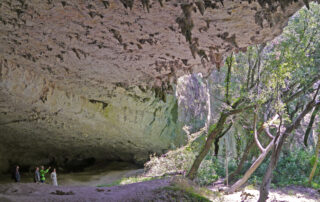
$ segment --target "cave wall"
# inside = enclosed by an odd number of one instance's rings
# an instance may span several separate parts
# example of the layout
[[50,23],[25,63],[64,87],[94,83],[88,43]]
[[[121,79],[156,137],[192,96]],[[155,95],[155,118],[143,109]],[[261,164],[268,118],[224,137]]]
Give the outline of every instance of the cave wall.
[[[80,90],[89,92],[100,91],[99,97],[92,98],[85,94],[81,95],[75,94],[73,90],[54,82],[48,80],[47,75],[41,75],[6,62],[2,67],[0,84],[2,101],[0,117],[0,141],[9,152],[8,156],[11,164],[17,163],[29,165],[37,162],[46,164],[53,160],[60,164],[65,164],[74,159],[85,159],[93,157],[97,159],[108,159],[130,161],[137,163],[142,163],[153,153],[161,154],[167,150],[183,144],[185,139],[177,127],[178,115],[177,99],[172,95],[158,95],[154,89],[146,89],[135,86],[130,87],[114,86],[108,89],[91,89],[85,86]],[[4,161],[1,166],[8,165]]]

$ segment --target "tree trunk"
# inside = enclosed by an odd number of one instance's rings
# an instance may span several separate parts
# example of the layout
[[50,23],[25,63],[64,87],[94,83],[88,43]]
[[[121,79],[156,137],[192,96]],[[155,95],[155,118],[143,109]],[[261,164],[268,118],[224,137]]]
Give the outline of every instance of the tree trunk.
[[315,151],[315,161],[311,172],[309,178],[309,184],[311,184],[313,178],[317,167],[318,162],[318,158],[320,146],[320,136],[318,133],[318,139]]
[[[228,191],[227,189],[227,193],[232,193],[235,191],[247,181],[252,174],[259,166],[263,161],[273,146],[275,141],[271,134],[267,136],[271,137],[269,138],[273,138],[272,140],[267,147],[268,148],[262,149],[262,152],[258,158],[251,166],[247,171],[243,177],[244,178],[239,179]],[[272,119],[262,124],[258,131],[256,131],[256,134],[253,141],[251,142],[249,146],[246,147],[243,157],[236,171],[234,172],[236,173],[240,172],[250,150],[255,144],[256,142],[257,146],[259,143],[261,148],[262,147],[258,139],[258,134],[261,134],[265,129],[268,134],[269,132],[268,128],[270,124],[271,124],[276,120],[278,119],[278,115],[275,115]],[[235,176],[235,174],[232,175]]]
[[217,158],[218,156],[219,146],[219,142],[220,138],[224,136],[231,128],[233,124],[234,123],[230,123],[228,127],[221,133],[219,134],[221,135],[216,136],[215,140],[214,141],[214,146],[215,144],[214,151],[215,149],[214,154]]
[[281,150],[284,142],[290,133],[299,126],[301,121],[305,116],[307,114],[316,106],[320,105],[320,102],[315,102],[315,99],[320,87],[320,84],[315,95],[314,99],[308,103],[306,107],[292,124],[285,129],[284,133],[280,134],[278,140],[274,140],[276,141],[268,168],[264,176],[262,183],[260,187],[260,194],[258,202],[264,202],[267,200],[269,192],[270,185],[272,178],[272,173],[277,164],[278,160],[280,156]]
[[260,155],[247,171],[244,176],[240,179],[233,185],[232,186],[228,191],[227,189],[227,193],[230,194],[234,192],[242,186],[250,177],[253,173],[259,166],[263,161],[271,149],[273,148],[274,144],[274,140],[272,140],[269,144],[265,151],[260,154]]
[[304,138],[304,142],[305,146],[309,145],[307,144],[309,135],[310,133],[314,122],[319,110],[320,110],[320,105],[316,107],[313,112],[310,119],[306,132]]
[[226,156],[226,164],[225,165],[226,173],[227,183],[226,181],[228,187],[228,154],[229,150],[228,152],[227,142],[227,138],[225,138],[225,142]]
[[248,143],[245,149],[242,157],[238,166],[237,165],[237,169],[229,175],[228,180],[230,182],[232,182],[234,180],[235,176],[236,176],[240,173],[242,169],[244,164],[248,157],[251,149],[254,147],[255,143],[253,140],[249,143]]
[[264,202],[267,200],[269,191],[270,185],[272,179],[272,175],[273,171],[277,164],[277,162],[279,158],[282,146],[285,139],[285,137],[282,133],[282,135],[280,135],[279,140],[278,147],[275,147],[273,150],[270,163],[269,164],[268,168],[264,176],[262,183],[260,187],[260,194],[258,202]]
[[245,110],[250,109],[254,107],[254,105],[250,105],[242,108],[236,109],[234,109],[241,101],[242,100],[240,100],[235,103],[234,103],[232,107],[233,109],[228,111],[225,111],[220,114],[220,117],[218,122],[213,130],[209,135],[207,138],[206,142],[202,149],[196,158],[188,174],[187,173],[187,178],[191,179],[192,180],[194,179],[196,175],[200,165],[202,161],[208,153],[211,147],[214,140],[222,131],[224,127],[224,125],[228,117],[235,114],[243,112]]
[[220,118],[216,126],[207,138],[206,142],[202,149],[196,158],[188,174],[187,175],[188,178],[192,180],[194,179],[196,175],[200,165],[202,161],[208,153],[212,145],[213,140],[217,137],[216,136],[220,134],[223,129],[224,124],[228,116],[226,114],[222,113],[221,112]]

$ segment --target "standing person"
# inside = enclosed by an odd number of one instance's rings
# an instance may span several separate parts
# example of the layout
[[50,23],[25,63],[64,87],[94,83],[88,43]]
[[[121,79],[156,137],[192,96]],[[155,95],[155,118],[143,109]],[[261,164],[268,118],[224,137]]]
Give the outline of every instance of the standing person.
[[49,170],[51,167],[48,168],[48,169],[44,170],[44,166],[41,166],[40,175],[40,182],[43,183],[45,182],[45,174],[49,172]]
[[40,176],[39,167],[36,167],[35,174],[34,178],[35,177],[34,179],[36,183],[39,183],[40,181]]
[[20,182],[20,175],[19,171],[19,167],[17,164],[16,168],[14,178],[15,176],[15,182]]
[[51,172],[51,176],[52,182],[54,186],[58,186],[57,179],[56,169],[54,167],[52,174]]

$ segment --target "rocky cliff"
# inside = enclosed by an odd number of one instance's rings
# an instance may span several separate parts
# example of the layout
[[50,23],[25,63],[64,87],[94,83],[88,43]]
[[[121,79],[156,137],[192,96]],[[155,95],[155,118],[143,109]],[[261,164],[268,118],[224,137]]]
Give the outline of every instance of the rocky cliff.
[[[225,54],[235,51],[245,51],[247,46],[268,41],[281,33],[289,18],[308,1],[299,0],[275,1],[187,0],[143,0],[139,1],[127,0],[66,0],[1,0],[0,5],[0,171],[5,171],[9,165],[17,163],[27,166],[52,162],[63,165],[107,159],[119,159],[127,161],[144,162],[151,153],[161,153],[185,142],[185,135],[181,131],[182,125],[190,120],[185,113],[189,110],[180,109],[174,92],[177,79],[181,76],[194,73],[200,73],[207,77],[213,69],[218,69],[222,66]],[[188,93],[185,89],[178,92]]]

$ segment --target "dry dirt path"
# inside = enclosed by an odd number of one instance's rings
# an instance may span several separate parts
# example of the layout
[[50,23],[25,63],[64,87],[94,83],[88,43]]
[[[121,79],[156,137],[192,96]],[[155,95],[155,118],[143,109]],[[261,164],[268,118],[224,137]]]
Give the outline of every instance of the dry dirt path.
[[96,188],[98,187],[72,186],[63,186],[55,187],[51,185],[44,184],[26,183],[19,183],[4,184],[0,185],[0,202],[22,201],[27,202],[42,201],[46,202],[57,201],[74,201],[78,202],[91,201],[112,201],[116,202],[131,201],[149,201],[154,198],[154,194],[156,190],[162,187],[169,186],[169,180],[154,180],[141,183],[136,183],[127,185],[110,187]]
[[[58,171],[58,184],[65,186],[91,186],[95,187],[99,185],[104,185],[113,183],[115,181],[125,178],[138,175],[143,173],[143,169],[141,169],[135,165],[129,163],[123,162],[111,162],[107,166],[101,165],[90,167],[80,172],[60,173]],[[34,177],[33,172],[25,173],[27,172],[21,172],[21,183],[32,183]],[[10,183],[13,181],[10,175],[2,175],[0,178],[0,184]],[[51,184],[50,174],[48,173],[46,176],[46,183]]]
[[[320,202],[320,193],[316,190],[315,189],[298,186],[291,186],[282,188],[275,189],[271,189],[269,194],[269,198],[266,202]],[[242,191],[236,192],[232,194],[227,195],[223,195],[216,199],[215,201],[235,202],[255,202],[258,200],[259,196],[259,190],[257,189],[246,189],[246,188]],[[214,191],[218,191],[217,187],[208,187],[210,190]]]

